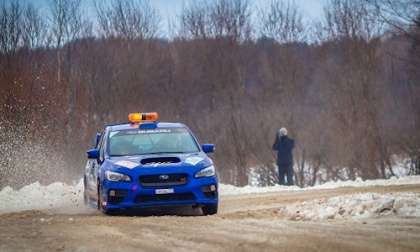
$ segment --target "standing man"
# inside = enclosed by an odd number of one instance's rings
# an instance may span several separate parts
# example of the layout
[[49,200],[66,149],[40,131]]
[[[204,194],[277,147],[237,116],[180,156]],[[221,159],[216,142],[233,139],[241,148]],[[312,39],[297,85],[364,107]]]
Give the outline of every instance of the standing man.
[[292,153],[294,146],[294,140],[287,136],[287,129],[283,127],[277,133],[275,141],[273,145],[273,150],[277,151],[277,162],[279,174],[279,185],[285,185],[285,175],[287,175],[287,185],[294,185],[293,178],[293,153]]

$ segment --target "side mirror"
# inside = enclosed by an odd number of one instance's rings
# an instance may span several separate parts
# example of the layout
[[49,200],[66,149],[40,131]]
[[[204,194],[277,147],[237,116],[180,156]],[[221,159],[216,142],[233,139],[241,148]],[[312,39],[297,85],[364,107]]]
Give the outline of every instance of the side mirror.
[[202,147],[203,152],[206,153],[213,153],[215,149],[215,145],[213,144],[203,144]]
[[87,155],[88,159],[98,159],[99,157],[99,149],[91,149],[87,151]]
[[95,143],[95,147],[98,147],[99,141],[100,143],[101,133],[96,133]]

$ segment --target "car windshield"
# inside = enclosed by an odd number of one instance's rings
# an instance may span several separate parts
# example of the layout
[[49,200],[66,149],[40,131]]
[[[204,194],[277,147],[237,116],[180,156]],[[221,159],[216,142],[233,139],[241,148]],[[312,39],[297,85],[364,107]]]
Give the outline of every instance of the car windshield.
[[109,143],[108,148],[110,156],[119,156],[142,155],[148,154],[171,153],[189,153],[198,152],[199,149],[195,140],[186,128],[161,128],[157,129],[150,129],[146,130],[138,129],[123,130],[117,131],[111,131],[109,135]]

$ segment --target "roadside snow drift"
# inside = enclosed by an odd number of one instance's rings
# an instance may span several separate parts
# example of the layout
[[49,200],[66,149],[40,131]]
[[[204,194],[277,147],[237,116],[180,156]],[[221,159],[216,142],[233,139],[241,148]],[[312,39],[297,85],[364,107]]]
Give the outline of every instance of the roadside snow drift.
[[344,181],[329,182],[311,187],[302,188],[295,186],[284,186],[278,185],[266,187],[256,187],[252,186],[236,187],[232,185],[220,185],[220,193],[223,195],[234,195],[252,193],[263,193],[291,191],[318,190],[316,189],[331,189],[345,187],[356,187],[379,186],[402,185],[416,184],[420,184],[420,176],[407,176],[405,177],[399,177],[401,178],[392,177],[388,179],[368,180],[364,181],[360,179]]
[[81,211],[85,211],[88,209],[84,206],[83,199],[83,181],[81,180],[76,184],[70,185],[60,182],[53,183],[47,186],[43,186],[38,182],[25,186],[18,190],[15,190],[7,186],[0,191],[0,213],[12,212],[28,210],[41,210],[54,209],[54,211],[70,213],[76,213]]
[[325,199],[319,199],[286,206],[279,209],[278,214],[283,217],[294,220],[315,220],[338,219],[360,219],[392,215],[403,217],[420,217],[420,194],[412,193],[396,193],[388,194],[366,193],[361,193],[357,194],[333,197]]

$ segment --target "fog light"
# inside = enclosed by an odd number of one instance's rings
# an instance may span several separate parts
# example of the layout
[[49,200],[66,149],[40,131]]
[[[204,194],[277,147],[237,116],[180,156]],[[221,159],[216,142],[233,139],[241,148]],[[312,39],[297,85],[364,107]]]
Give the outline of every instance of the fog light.
[[216,185],[207,185],[209,186],[205,186],[201,187],[202,192],[216,192],[217,190],[217,189]]
[[214,185],[210,185],[210,191],[216,191],[216,186]]
[[209,185],[201,187],[201,189],[205,197],[209,198],[213,198],[212,199],[217,197],[217,186],[213,184],[214,185]]
[[109,190],[108,195],[108,200],[109,204],[118,204],[122,202],[128,194],[128,190],[112,189],[113,190]]

